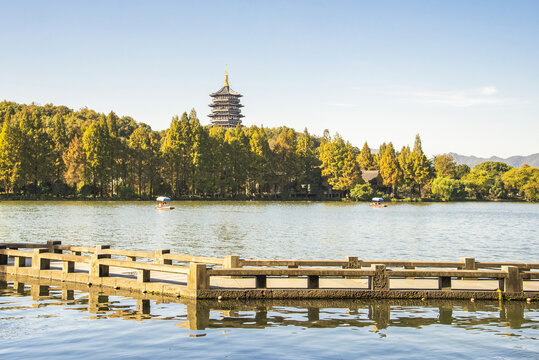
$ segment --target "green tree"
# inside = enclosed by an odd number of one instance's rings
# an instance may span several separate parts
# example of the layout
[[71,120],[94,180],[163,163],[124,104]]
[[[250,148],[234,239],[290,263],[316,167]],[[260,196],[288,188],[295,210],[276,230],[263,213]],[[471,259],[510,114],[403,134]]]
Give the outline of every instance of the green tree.
[[524,165],[518,169],[514,168],[509,170],[501,176],[505,188],[508,192],[508,196],[515,197],[521,197],[528,201],[539,201],[539,167],[531,167],[527,165]]
[[411,157],[413,172],[413,178],[415,183],[418,187],[418,193],[421,197],[421,188],[430,182],[433,173],[431,165],[429,161],[423,152],[422,148],[421,141],[419,134],[417,134],[415,140],[414,146]]
[[71,141],[63,155],[63,162],[65,165],[64,180],[68,185],[75,186],[84,180],[85,168],[85,154],[82,142],[79,139],[76,135]]
[[393,194],[397,194],[397,189],[402,180],[402,172],[399,165],[394,148],[392,143],[390,142],[386,147],[383,155],[380,160],[380,175],[385,186],[390,186]]
[[461,179],[465,177],[471,170],[469,166],[465,164],[460,164],[456,166],[455,171],[455,178],[460,180]]
[[303,133],[298,136],[296,152],[299,158],[299,166],[298,183],[303,187],[307,187],[307,190],[314,191],[319,187],[321,180],[321,174],[319,168],[320,164],[314,142],[306,127]]
[[85,175],[87,182],[98,188],[100,196],[103,196],[108,190],[112,176],[111,175],[111,163],[112,141],[105,117],[101,116],[98,122],[91,124],[86,130],[83,135],[83,148],[85,153],[86,173]]
[[20,130],[16,121],[12,120],[11,117],[7,117],[3,123],[2,130],[0,134],[0,181],[2,184],[5,192],[13,192],[16,188],[20,188],[24,184],[24,180],[21,167],[21,156],[24,144]]
[[144,191],[144,184],[146,181],[147,170],[150,164],[152,153],[152,146],[150,136],[151,131],[143,127],[138,127],[132,133],[129,140],[129,148],[131,151],[131,161],[136,179],[138,193],[139,197]]
[[321,143],[320,156],[321,166],[322,170],[321,174],[332,188],[339,191],[344,194],[351,190],[356,185],[362,183],[361,170],[357,161],[357,155],[353,148],[349,143],[345,142],[338,133],[331,140]]
[[366,183],[367,184],[359,184],[355,185],[353,189],[350,192],[350,197],[356,200],[366,201],[370,200],[375,194],[375,193],[370,184]]
[[375,156],[373,155],[372,154],[367,142],[365,142],[361,151],[357,159],[359,165],[361,169],[370,170],[375,170],[377,167]]
[[443,177],[452,179],[456,179],[456,168],[457,164],[452,156],[448,154],[443,154],[434,156],[434,167],[437,177]]
[[403,146],[397,158],[398,160],[399,166],[402,172],[402,183],[411,190],[415,184],[414,161],[411,150],[409,146]]
[[452,201],[457,200],[464,199],[465,195],[465,189],[464,185],[458,180],[447,178],[441,177],[437,177],[432,184],[432,192],[433,196],[439,199],[446,201]]

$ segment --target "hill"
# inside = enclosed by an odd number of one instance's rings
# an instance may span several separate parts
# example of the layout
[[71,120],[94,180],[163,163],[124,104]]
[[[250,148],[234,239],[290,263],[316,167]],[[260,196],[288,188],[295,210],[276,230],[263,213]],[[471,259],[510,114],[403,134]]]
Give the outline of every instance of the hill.
[[527,156],[514,156],[507,158],[502,158],[494,156],[488,158],[484,158],[473,156],[466,156],[451,152],[450,154],[455,160],[459,164],[466,164],[472,168],[476,165],[486,161],[502,162],[514,167],[518,168],[525,164],[535,167],[539,167],[539,153],[532,154]]

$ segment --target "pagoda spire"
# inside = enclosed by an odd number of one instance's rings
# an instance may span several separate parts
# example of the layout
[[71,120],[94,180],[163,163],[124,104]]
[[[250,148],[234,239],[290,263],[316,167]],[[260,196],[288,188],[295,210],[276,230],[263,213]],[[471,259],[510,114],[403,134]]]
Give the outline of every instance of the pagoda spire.
[[225,78],[224,85],[225,87],[229,87],[228,76],[227,65],[225,65]]

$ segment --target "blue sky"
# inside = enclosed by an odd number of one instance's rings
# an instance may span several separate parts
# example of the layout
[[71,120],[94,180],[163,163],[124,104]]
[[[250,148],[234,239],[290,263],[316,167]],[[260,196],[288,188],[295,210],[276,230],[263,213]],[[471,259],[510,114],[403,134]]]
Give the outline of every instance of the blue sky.
[[209,94],[222,86],[225,64],[229,69],[231,87],[244,95],[244,125],[285,126],[321,135],[326,128],[361,147],[365,140],[375,149],[382,141],[392,141],[398,147],[412,143],[416,133],[421,134],[424,150],[430,155],[452,151],[468,155],[487,156],[525,155],[539,152],[539,1],[221,1],[0,1],[2,15],[0,23],[0,98],[20,102],[52,103],[78,109],[85,106],[106,113],[113,109],[118,115],[129,115],[159,130],[168,127],[172,116],[195,107],[203,123],[209,123]]

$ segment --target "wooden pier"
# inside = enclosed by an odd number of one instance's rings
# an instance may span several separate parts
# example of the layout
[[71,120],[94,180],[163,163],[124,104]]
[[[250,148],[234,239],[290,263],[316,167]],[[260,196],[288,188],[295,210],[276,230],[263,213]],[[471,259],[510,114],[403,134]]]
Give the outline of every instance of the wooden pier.
[[172,253],[167,249],[144,251],[113,249],[107,245],[88,247],[72,245],[63,245],[58,241],[50,241],[45,244],[11,243],[0,243],[0,278],[5,274],[61,282],[82,284],[92,287],[105,287],[125,291],[198,299],[381,299],[484,299],[539,300],[539,263],[501,262],[480,262],[472,258],[462,258],[458,261],[363,261],[351,255],[342,260],[279,260],[243,259],[236,255],[217,257],[206,257]]

